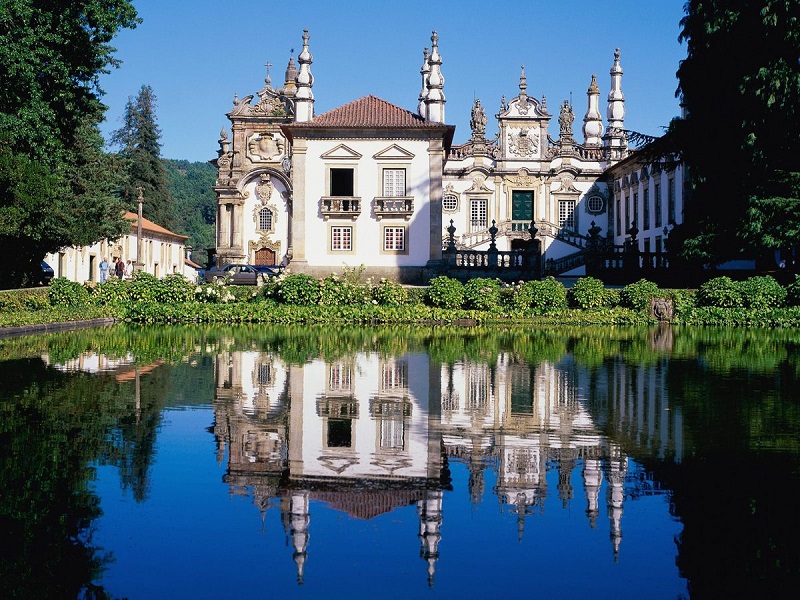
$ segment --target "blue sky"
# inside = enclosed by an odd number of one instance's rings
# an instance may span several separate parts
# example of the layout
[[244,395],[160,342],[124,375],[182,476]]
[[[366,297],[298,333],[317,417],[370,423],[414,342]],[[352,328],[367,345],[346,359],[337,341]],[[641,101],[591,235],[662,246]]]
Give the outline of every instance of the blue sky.
[[[421,85],[422,48],[430,45],[431,30],[438,31],[445,86],[447,123],[456,125],[455,143],[468,140],[470,109],[474,98],[480,99],[488,114],[487,138],[497,131],[494,115],[504,94],[509,99],[517,95],[521,64],[525,65],[529,95],[539,98],[546,94],[549,111],[557,116],[558,105],[573,94],[576,139],[582,140],[581,127],[592,73],[597,73],[603,119],[615,47],[621,49],[627,128],[656,136],[680,110],[675,96],[677,63],[685,56],[685,46],[677,42],[684,0],[524,0],[517,2],[426,0],[329,2],[313,0],[298,2],[206,0],[133,0],[143,22],[137,29],[123,32],[112,42],[123,65],[101,79],[108,111],[102,129],[105,135],[120,126],[126,100],[147,83],[158,97],[157,115],[162,134],[162,157],[200,161],[215,158],[220,128],[226,126],[234,92],[241,97],[256,93],[263,86],[267,62],[272,62],[272,85],[281,86],[291,49],[299,54],[303,29],[309,29],[316,115],[371,93],[414,112]],[[550,134],[557,138],[557,119],[552,119]]]

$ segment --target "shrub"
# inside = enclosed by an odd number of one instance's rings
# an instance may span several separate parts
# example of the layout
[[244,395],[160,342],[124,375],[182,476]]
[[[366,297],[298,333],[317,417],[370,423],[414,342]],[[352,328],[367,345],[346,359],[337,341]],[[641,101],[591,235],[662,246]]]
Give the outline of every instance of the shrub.
[[278,291],[278,296],[284,303],[302,306],[308,306],[318,304],[320,295],[321,282],[309,275],[303,274],[291,274],[282,279],[279,284]]
[[682,289],[674,289],[669,292],[673,302],[673,315],[675,319],[684,321],[690,317],[692,311],[696,305],[696,293],[694,290]]
[[620,290],[611,288],[604,289],[602,300],[602,307],[607,308],[614,308],[620,306]]
[[59,277],[51,281],[48,291],[48,300],[51,306],[72,307],[83,306],[89,303],[89,291],[81,284],[76,282],[70,281],[63,277]]
[[427,292],[427,299],[432,306],[439,308],[461,308],[464,300],[464,287],[462,283],[457,280],[444,276],[440,276],[431,279]]
[[751,277],[744,281],[738,283],[742,298],[745,307],[752,308],[775,308],[784,306],[787,298],[787,290],[780,285],[771,275]]
[[204,303],[219,304],[234,302],[235,298],[231,290],[231,286],[226,286],[222,280],[215,280],[214,282],[205,284],[195,287],[194,292],[194,297],[195,301]]
[[800,275],[795,275],[794,281],[789,284],[787,288],[787,303],[792,306],[800,306]]
[[359,283],[357,279],[348,278],[344,279],[340,279],[337,275],[331,275],[320,281],[319,300],[319,304],[329,306],[347,306],[360,305],[371,302],[371,290],[368,285]]
[[642,279],[637,282],[626,285],[619,293],[619,304],[620,306],[644,312],[649,310],[650,299],[663,295],[658,285],[645,279]]
[[533,308],[542,311],[558,310],[568,307],[567,294],[567,290],[561,282],[552,277],[548,277],[541,281],[531,282],[534,283],[531,305]]
[[610,296],[606,292],[603,282],[593,277],[582,277],[577,280],[574,285],[569,291],[568,296],[570,303],[575,307],[584,309],[608,306],[608,300]]
[[378,285],[372,289],[373,298],[378,304],[386,306],[400,306],[409,304],[409,293],[403,286],[398,283],[390,281],[386,279],[381,279]]
[[131,279],[128,283],[128,300],[135,302],[154,302],[157,294],[157,289],[159,285],[159,280],[155,276],[144,271],[136,271]]
[[482,310],[490,311],[495,310],[499,307],[500,299],[500,286],[497,280],[485,278],[472,278],[463,287],[463,298],[467,309]]
[[23,302],[24,307],[28,310],[33,311],[48,309],[50,305],[47,297],[43,295],[29,295],[24,297]]
[[100,306],[127,301],[129,298],[129,293],[130,283],[113,276],[105,282],[97,285],[92,288],[90,298],[92,303]]
[[154,285],[154,301],[162,303],[182,303],[190,301],[194,298],[196,286],[181,275],[177,274],[173,274],[156,281]]
[[698,290],[696,296],[696,301],[698,306],[710,306],[724,308],[739,308],[743,306],[743,300],[740,286],[735,282],[726,276],[714,278],[702,284]]

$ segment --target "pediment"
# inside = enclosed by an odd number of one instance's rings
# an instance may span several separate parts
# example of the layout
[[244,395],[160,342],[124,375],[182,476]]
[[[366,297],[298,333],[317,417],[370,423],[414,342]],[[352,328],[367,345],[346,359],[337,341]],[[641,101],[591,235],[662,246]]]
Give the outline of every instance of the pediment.
[[322,154],[321,158],[329,160],[336,159],[350,159],[350,160],[362,158],[362,155],[344,144],[341,144]]
[[395,144],[392,145],[380,151],[373,155],[374,160],[402,160],[406,161],[414,158],[414,154]]

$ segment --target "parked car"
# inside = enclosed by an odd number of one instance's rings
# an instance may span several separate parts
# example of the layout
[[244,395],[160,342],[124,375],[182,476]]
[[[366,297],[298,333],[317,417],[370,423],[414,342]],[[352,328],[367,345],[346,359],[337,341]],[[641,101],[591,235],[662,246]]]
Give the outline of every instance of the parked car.
[[43,286],[47,286],[51,282],[54,277],[54,270],[46,261],[41,261],[41,264],[39,276],[39,284]]
[[259,265],[233,264],[225,266],[221,269],[211,269],[206,271],[204,277],[206,282],[213,282],[219,280],[235,285],[256,285],[278,274],[275,270],[270,267]]

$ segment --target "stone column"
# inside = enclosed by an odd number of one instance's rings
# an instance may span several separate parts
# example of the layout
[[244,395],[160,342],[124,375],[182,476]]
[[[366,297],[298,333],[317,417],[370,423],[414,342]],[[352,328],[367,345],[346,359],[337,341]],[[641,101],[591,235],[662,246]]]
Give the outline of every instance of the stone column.
[[292,209],[290,229],[291,229],[289,252],[291,256],[291,263],[307,264],[306,249],[306,230],[305,226],[306,212],[306,168],[307,140],[301,139],[296,139],[293,144],[292,153],[292,181],[293,185],[292,196]]
[[429,261],[442,261],[442,197],[443,193],[442,186],[444,156],[443,140],[439,138],[429,140],[429,202],[430,206],[429,215],[429,236],[430,242]]

